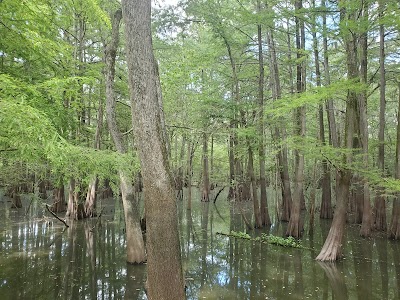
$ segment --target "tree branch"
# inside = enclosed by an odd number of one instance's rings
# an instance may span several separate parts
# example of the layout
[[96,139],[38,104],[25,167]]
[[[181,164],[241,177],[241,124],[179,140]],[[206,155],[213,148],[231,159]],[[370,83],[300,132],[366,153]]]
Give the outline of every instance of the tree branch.
[[57,219],[61,222],[67,227],[69,227],[69,226],[65,221],[58,217],[55,213],[51,211],[49,207],[51,207],[47,204],[46,203],[46,208],[48,212],[49,212]]

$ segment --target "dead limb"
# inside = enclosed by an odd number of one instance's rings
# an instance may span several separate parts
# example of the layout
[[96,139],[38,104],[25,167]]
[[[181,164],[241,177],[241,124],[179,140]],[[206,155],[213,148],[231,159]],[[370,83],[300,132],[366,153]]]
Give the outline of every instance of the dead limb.
[[58,217],[55,213],[51,211],[48,204],[46,204],[46,208],[48,212],[49,212],[57,219],[61,222],[67,227],[69,227],[69,226],[65,221]]
[[217,199],[220,194],[225,188],[225,186],[223,186],[218,192],[214,198],[213,203],[215,204]]

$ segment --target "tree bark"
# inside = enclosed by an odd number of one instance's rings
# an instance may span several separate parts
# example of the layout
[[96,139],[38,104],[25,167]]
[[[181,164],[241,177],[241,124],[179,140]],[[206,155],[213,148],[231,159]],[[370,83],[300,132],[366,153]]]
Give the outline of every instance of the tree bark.
[[[304,199],[304,193],[303,189],[304,183],[304,154],[297,149],[294,150],[295,159],[295,178],[294,180],[295,188],[288,227],[286,233],[287,236],[292,236],[298,239],[301,235],[303,230],[303,225],[300,214]],[[301,62],[305,45],[304,34],[304,23],[298,15],[303,6],[302,4],[302,0],[295,0],[295,6],[296,14],[295,18],[296,28],[296,37],[297,59],[298,59],[296,76],[297,78],[297,83],[296,87],[297,93],[301,93],[305,91],[305,69],[304,62]],[[301,139],[305,137],[305,107],[303,106],[296,109],[295,128],[295,135]]]
[[[321,5],[323,8],[324,12],[322,16],[323,18],[323,42],[324,64],[324,70],[325,80],[324,84],[328,87],[331,83],[330,74],[329,56],[328,52],[327,19],[327,11],[326,4],[325,0],[321,0]],[[329,134],[329,141],[331,145],[335,148],[339,148],[339,141],[337,128],[335,114],[335,107],[331,98],[326,101],[326,109],[328,122]],[[335,170],[335,197],[336,199],[339,180],[339,174],[337,170]],[[326,215],[329,216],[329,213]],[[322,214],[322,207],[321,212]]]
[[[346,213],[350,187],[351,171],[347,166],[351,165],[353,158],[352,150],[353,144],[355,110],[357,106],[358,95],[352,90],[348,90],[346,104],[345,127],[345,147],[348,151],[344,156],[343,160],[344,164],[344,168],[339,171],[339,178],[337,194],[336,208],[330,230],[323,246],[316,260],[323,261],[334,261],[338,259],[342,256],[342,248],[346,217]],[[348,79],[351,80],[358,78],[358,71],[357,54],[356,39],[354,34],[344,28],[344,41],[346,48]],[[340,16],[341,22],[345,23],[346,19],[353,20],[355,16],[353,12],[348,13],[343,5]],[[347,0],[341,0],[345,5]]]
[[[86,200],[84,206],[85,217],[91,218],[97,216],[96,211],[97,191],[99,181],[96,174],[90,183],[87,191]],[[97,120],[96,130],[95,135],[94,148],[98,150],[100,149],[101,140],[101,136],[103,121],[103,105],[102,96],[100,93],[99,98]]]
[[[183,200],[183,188],[185,184],[184,181],[184,171],[183,173],[184,165],[185,148],[186,144],[186,137],[185,133],[182,137],[182,141],[180,151],[179,157],[177,159],[177,164],[174,179],[175,184],[175,188],[177,192],[177,199]],[[176,144],[176,149],[178,148],[178,144]]]
[[208,140],[207,135],[204,131],[203,136],[203,175],[202,196],[202,201],[205,202],[209,202],[210,186],[209,177],[208,148]]
[[[282,221],[288,222],[290,218],[290,213],[292,201],[292,196],[290,182],[290,178],[289,174],[287,148],[284,144],[283,146],[279,146],[279,150],[277,155],[278,167],[281,183],[282,204],[282,208],[280,218],[281,222]],[[279,76],[279,70],[278,66],[274,40],[273,35],[273,31],[269,30],[267,34],[267,42],[269,50],[269,58],[270,62],[269,65],[271,77],[271,82],[272,96],[274,100],[281,99],[281,86]],[[276,126],[274,129],[274,139],[277,141],[286,139],[286,131],[285,126],[280,127]]]
[[238,127],[238,115],[237,111],[240,100],[239,87],[239,82],[238,78],[236,65],[231,49],[231,47],[226,37],[223,32],[220,32],[221,37],[223,40],[227,50],[230,63],[232,71],[232,89],[234,104],[233,113],[231,117],[230,127],[231,129],[229,146],[230,148],[229,156],[230,164],[230,174],[231,184],[228,197],[237,200],[241,200],[241,187],[243,183],[242,180],[242,172],[241,163],[236,151],[238,143],[237,131]]
[[11,208],[14,209],[22,208],[22,205],[21,198],[17,190],[16,186],[13,186],[12,191],[10,196],[11,196],[12,201]]
[[[360,93],[358,98],[359,102],[358,109],[359,107],[360,127],[360,138],[362,146],[363,160],[363,166],[366,171],[369,167],[368,156],[368,131],[367,108],[367,99],[366,90]],[[372,221],[372,216],[370,198],[370,192],[368,179],[364,178],[363,183],[363,210],[362,223],[360,231],[360,235],[364,237],[368,237],[371,235]],[[367,83],[367,69],[368,33],[367,29],[363,29],[360,38],[360,77],[361,81],[365,86]],[[361,10],[361,19],[364,23],[368,21],[368,5],[364,0]]]
[[71,177],[69,184],[69,192],[66,216],[67,217],[73,220],[79,220],[83,218],[84,218],[84,208],[83,204],[79,202],[80,195],[80,191],[76,191],[76,180],[72,178]]
[[[267,226],[271,225],[271,222],[268,210],[267,196],[266,185],[265,156],[264,133],[264,62],[262,42],[262,29],[261,24],[257,24],[258,40],[258,57],[259,67],[258,102],[258,122],[257,126],[258,134],[258,152],[259,156],[260,178],[260,206],[261,222],[263,226]],[[257,6],[258,12],[261,12],[261,1],[257,0]],[[254,194],[254,188],[253,191]]]
[[262,228],[263,225],[262,222],[261,214],[260,209],[258,198],[257,184],[256,183],[254,172],[253,155],[253,151],[249,142],[248,143],[248,175],[250,179],[251,185],[251,195],[253,203],[253,210],[255,221],[254,227],[257,228]]
[[65,197],[64,192],[65,194],[64,188],[64,184],[62,183],[61,182],[60,186],[53,189],[53,203],[50,209],[52,210],[50,211],[57,213],[65,211]]
[[135,139],[137,143],[143,179],[147,229],[147,252],[148,256],[147,273],[148,298],[152,300],[173,299],[185,299],[184,282],[181,261],[181,254],[178,230],[177,208],[167,158],[167,146],[163,113],[162,108],[161,89],[157,67],[153,52],[151,26],[151,0],[123,0],[122,5],[127,45],[126,52],[129,75],[129,83],[131,99],[132,115],[134,126]]
[[191,211],[192,205],[192,169],[193,152],[194,146],[189,140],[188,142],[188,146],[187,150],[188,158],[188,162],[187,181],[187,187],[188,191],[187,202],[187,209]]
[[[379,143],[378,150],[378,167],[381,172],[383,177],[385,176],[385,144],[384,146],[385,138],[385,123],[386,101],[385,92],[386,94],[386,85],[385,62],[385,29],[384,24],[380,24],[379,29],[379,38],[380,36],[379,49],[380,54],[379,56],[380,68],[379,72],[380,78],[380,102],[379,125],[379,132],[378,139]],[[384,190],[378,187],[377,192],[375,199],[373,217],[374,215],[374,226],[376,230],[381,231],[387,231],[386,210],[386,199]],[[384,16],[385,5],[383,0],[378,1],[379,5],[379,17],[380,19]]]
[[91,182],[89,185],[86,197],[86,200],[84,204],[84,209],[85,217],[88,218],[94,217],[97,215],[96,212],[96,204],[97,196],[96,192],[98,187],[98,179],[96,175],[95,177]]
[[[137,200],[134,195],[134,189],[131,181],[125,173],[119,170],[121,195],[122,199],[125,220],[126,236],[126,248],[127,254],[126,258],[128,263],[143,263],[146,259],[145,247],[140,224],[140,217]],[[117,10],[114,15],[112,21],[112,34],[110,43],[106,46],[106,114],[108,127],[117,150],[120,153],[125,153],[126,151],[122,141],[121,134],[117,126],[115,111],[115,93],[114,89],[115,69],[115,61],[117,49],[119,41],[119,29],[122,16],[122,10]]]
[[[396,197],[393,201],[393,205],[391,222],[389,228],[389,238],[397,240],[400,239],[400,193],[396,193]],[[397,125],[397,133],[396,148],[395,171],[395,178],[400,180],[400,82],[398,82],[398,102]]]
[[[331,178],[327,160],[323,158],[322,163],[322,194],[320,212],[320,218],[325,219],[330,219],[333,217],[333,213],[331,199]],[[316,77],[316,81],[317,87],[321,87],[321,78],[320,65],[317,35],[316,28],[316,18],[314,14],[312,16],[312,32],[313,42],[314,58]],[[326,145],[325,133],[324,116],[324,111],[323,104],[320,104],[318,113],[319,115],[319,129],[320,127],[319,136],[322,144]],[[315,0],[312,0],[312,6],[315,10]]]

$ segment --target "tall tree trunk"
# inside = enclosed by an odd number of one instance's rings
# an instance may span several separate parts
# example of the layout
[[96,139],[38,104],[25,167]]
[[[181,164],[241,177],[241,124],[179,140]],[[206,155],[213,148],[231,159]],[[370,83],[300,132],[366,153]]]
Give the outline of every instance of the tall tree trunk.
[[230,139],[230,150],[229,154],[230,158],[230,169],[231,185],[229,193],[230,198],[234,198],[236,200],[241,200],[241,187],[243,183],[241,163],[240,159],[237,153],[238,139],[237,135],[238,123],[238,115],[237,111],[240,100],[239,87],[239,83],[236,64],[232,53],[230,44],[223,32],[220,32],[221,38],[222,38],[227,49],[229,59],[232,71],[232,75],[233,79],[232,84],[233,99],[234,101],[233,105],[234,107],[231,121],[230,126],[231,130]]
[[[84,209],[85,217],[96,217],[96,206],[98,183],[99,181],[96,175],[89,184],[86,197],[86,200],[84,204]],[[94,148],[98,150],[100,149],[101,140],[101,136],[103,120],[103,106],[102,95],[100,92],[99,99],[99,104],[97,118],[97,122],[95,135]]]
[[148,299],[185,299],[184,281],[182,269],[180,244],[178,230],[177,208],[167,158],[167,149],[164,118],[162,108],[161,87],[156,63],[153,52],[151,26],[151,0],[123,0],[122,5],[127,45],[126,50],[133,123],[143,178],[145,207],[147,224],[147,253],[148,257],[147,272]]
[[177,170],[175,178],[175,187],[177,191],[177,198],[182,200],[183,198],[184,177],[184,170],[183,172],[184,166],[185,147],[186,145],[186,135],[182,135],[182,142],[179,156]]
[[[286,233],[287,236],[292,236],[297,238],[301,236],[303,229],[303,224],[301,219],[300,212],[304,199],[304,193],[303,189],[304,183],[304,154],[297,149],[294,150],[295,159],[295,180],[294,178],[295,189],[291,211],[290,219]],[[297,66],[297,83],[296,87],[297,93],[301,93],[305,91],[305,71],[304,62],[301,62],[305,45],[304,34],[304,23],[298,15],[300,10],[303,9],[302,0],[296,0],[295,5],[296,14],[295,18],[296,26],[296,39],[297,57],[298,61]],[[296,109],[295,128],[295,135],[301,139],[305,137],[305,106]]]
[[[212,178],[214,173],[214,136],[215,135],[211,134],[211,142],[210,157],[209,162],[210,160],[210,167],[209,178]],[[210,185],[210,189],[214,189],[216,185],[216,183],[211,181]]]
[[62,179],[59,187],[55,187],[53,190],[53,203],[51,207],[51,211],[57,213],[65,211],[65,196],[64,185],[62,181]]
[[262,221],[259,203],[258,199],[257,184],[255,178],[254,172],[253,155],[253,151],[251,147],[250,142],[248,142],[248,175],[250,179],[251,185],[251,193],[253,204],[253,209],[255,221],[255,228],[260,228],[263,226]]
[[87,192],[86,199],[84,205],[84,211],[85,217],[91,218],[96,216],[96,206],[97,194],[96,194],[98,186],[98,179],[96,175],[95,177],[91,182],[89,185]]
[[[271,222],[268,210],[267,196],[266,185],[265,156],[264,133],[264,62],[262,42],[262,31],[261,24],[257,24],[258,40],[258,51],[259,73],[258,96],[258,142],[259,140],[258,147],[259,160],[260,174],[260,207],[261,219],[262,225],[267,226],[271,225]],[[259,0],[257,2],[257,8],[260,13],[261,11],[261,1]]]
[[[290,218],[290,213],[292,201],[292,196],[290,182],[289,169],[288,165],[287,148],[284,144],[283,146],[279,146],[279,150],[277,155],[278,167],[281,182],[282,204],[282,209],[280,219],[282,221],[288,222]],[[267,42],[269,50],[269,65],[271,77],[271,82],[272,96],[274,100],[281,98],[281,88],[279,76],[279,70],[278,66],[274,40],[273,35],[273,31],[270,29],[267,34]],[[277,141],[286,139],[286,131],[285,126],[282,126],[281,129],[277,125],[274,129],[274,139]]]
[[208,140],[207,135],[204,131],[203,136],[203,175],[202,196],[202,201],[207,202],[209,202],[210,186],[209,177],[209,173],[208,152]]
[[[333,217],[333,213],[331,201],[331,178],[327,160],[323,158],[322,163],[322,194],[320,212],[320,218],[325,219],[330,219]],[[314,14],[312,14],[312,35],[313,39],[314,61],[315,65],[316,79],[317,87],[321,87],[321,74],[320,69],[319,50],[317,37],[316,26],[316,18]],[[320,127],[319,136],[322,144],[326,145],[325,133],[324,116],[324,111],[323,104],[320,104],[319,109],[319,129]],[[315,10],[315,0],[312,0],[312,6]]]
[[18,208],[22,208],[22,204],[20,195],[17,189],[16,185],[15,184],[12,188],[11,197],[12,201],[11,208],[14,209]]
[[[324,64],[324,70],[325,80],[324,84],[328,87],[331,83],[330,74],[329,57],[328,52],[327,19],[327,11],[326,4],[325,0],[321,0],[321,5],[323,8],[324,12],[322,16],[323,18],[323,42]],[[329,141],[331,145],[335,148],[339,148],[339,143],[338,134],[335,115],[335,107],[331,98],[326,101],[326,107],[328,123],[329,133]],[[337,170],[335,170],[335,197],[337,198],[337,192],[339,181],[339,174]],[[329,213],[322,215],[323,210],[321,206],[321,213],[320,217],[329,216]]]
[[187,199],[187,209],[191,211],[192,205],[192,166],[193,152],[194,146],[189,140],[188,142],[188,146],[187,150],[188,158],[188,162],[187,181],[188,196]]
[[76,191],[76,180],[72,178],[71,178],[69,183],[69,187],[68,194],[69,192],[68,201],[66,214],[66,218],[67,217],[73,220],[78,220],[83,218],[84,216],[84,209],[83,204],[79,202],[80,195],[80,191]]
[[[379,44],[380,52],[379,60],[380,64],[380,68],[379,72],[380,76],[380,103],[379,126],[379,132],[378,139],[379,143],[378,150],[378,167],[381,172],[382,176],[385,176],[385,162],[384,158],[385,148],[384,141],[385,143],[385,122],[386,100],[385,94],[386,92],[385,60],[385,28],[382,22],[379,27],[379,32],[380,40]],[[378,188],[377,193],[375,199],[373,217],[374,215],[374,226],[376,230],[383,231],[387,231],[386,210],[386,198],[384,194],[384,190],[382,188]],[[384,14],[385,6],[384,0],[378,1],[379,5],[379,18],[382,19]]]
[[[367,108],[367,99],[366,90],[360,93],[358,98],[359,102],[358,109],[359,107],[360,131],[360,138],[362,146],[363,160],[363,166],[366,171],[369,167],[368,158],[368,131]],[[360,235],[364,237],[369,237],[371,233],[372,221],[369,184],[368,179],[364,178],[363,183],[363,210],[362,223],[360,231]],[[367,29],[363,29],[360,38],[360,75],[361,81],[365,86],[367,83],[367,61],[368,42]],[[361,17],[365,25],[368,20],[368,5],[366,1],[363,1],[363,6],[361,9]]]
[[234,199],[235,197],[236,192],[235,173],[235,152],[234,154],[235,149],[234,144],[235,146],[235,127],[234,122],[232,119],[230,122],[230,130],[228,147],[229,161],[229,180],[230,178],[229,186],[228,199]]
[[[393,201],[393,205],[391,222],[389,228],[389,238],[398,240],[400,237],[400,193],[396,193],[396,197]],[[396,148],[395,171],[395,178],[400,180],[400,82],[398,82],[398,102],[397,125],[397,133]]]
[[[134,190],[131,180],[122,170],[119,171],[121,195],[122,199],[125,221],[126,235],[127,263],[143,263],[146,259],[145,247],[140,224],[140,217],[137,200],[134,195]],[[112,35],[111,40],[106,49],[106,114],[108,127],[116,148],[118,152],[123,153],[127,152],[123,144],[121,134],[117,126],[115,111],[115,93],[114,89],[115,67],[115,61],[119,40],[119,29],[122,16],[122,10],[117,10],[113,16],[112,25]]]
[[[349,196],[350,180],[352,176],[351,171],[345,167],[339,171],[339,178],[337,194],[336,208],[330,230],[323,246],[316,260],[323,261],[334,261],[340,258],[342,254],[342,248],[345,226],[347,205]],[[345,166],[349,166],[353,159],[352,149],[353,145],[354,126],[355,110],[357,103],[358,96],[354,90],[348,90],[346,104],[345,127],[345,148],[349,151],[345,153],[343,158]],[[353,80],[358,78],[358,71],[357,54],[356,39],[353,33],[348,30],[344,31],[344,40],[346,48],[347,61],[348,79]],[[340,16],[341,22],[345,23],[347,19],[354,20],[354,13],[347,13],[346,9],[342,7]],[[345,5],[347,0],[341,0]]]

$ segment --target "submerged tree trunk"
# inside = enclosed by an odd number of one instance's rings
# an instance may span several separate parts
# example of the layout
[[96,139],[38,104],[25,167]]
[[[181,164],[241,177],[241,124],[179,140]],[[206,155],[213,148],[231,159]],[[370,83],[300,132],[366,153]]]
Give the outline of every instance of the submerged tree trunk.
[[342,257],[342,246],[346,220],[347,202],[349,195],[350,180],[351,174],[349,170],[345,170],[339,173],[339,177],[340,181],[338,187],[337,203],[334,216],[333,221],[331,225],[330,230],[321,251],[315,260],[324,261],[334,261]]
[[[146,259],[145,247],[140,224],[140,217],[137,200],[135,199],[134,190],[131,180],[123,171],[119,171],[121,194],[125,220],[126,235],[127,263],[143,263]],[[115,95],[114,88],[115,66],[115,61],[116,53],[119,41],[119,28],[122,17],[122,11],[119,10],[114,14],[112,26],[112,38],[106,49],[106,114],[108,127],[115,145],[118,152],[123,153],[127,152],[122,142],[121,134],[117,126],[115,111]]]
[[68,191],[68,199],[67,206],[66,217],[70,217],[73,218],[74,213],[75,209],[74,196],[75,184],[75,180],[71,178],[69,182]]
[[251,185],[251,196],[253,203],[253,210],[255,221],[255,223],[254,228],[259,228],[263,227],[258,198],[257,186],[254,173],[253,154],[253,152],[249,142],[248,143],[248,175],[250,179]]
[[121,196],[123,205],[125,221],[126,235],[126,251],[127,255],[126,258],[128,263],[133,264],[140,264],[146,261],[146,255],[144,242],[142,232],[140,221],[140,215],[138,205],[134,195],[134,190],[132,185],[128,178],[120,171],[120,182]]
[[80,203],[80,191],[76,189],[76,180],[72,178],[71,177],[69,184],[69,188],[68,192],[69,192],[66,216],[67,217],[74,220],[79,220],[83,218],[84,218],[84,208],[83,203]]
[[127,45],[126,52],[129,75],[129,82],[135,138],[137,145],[143,178],[147,233],[147,253],[148,257],[147,272],[148,298],[160,300],[165,299],[185,299],[184,282],[181,261],[181,254],[178,230],[177,208],[167,158],[165,126],[162,108],[162,97],[157,65],[153,53],[151,27],[151,0],[123,0],[122,5]]
[[87,193],[86,200],[84,204],[84,207],[85,217],[89,218],[97,216],[96,211],[96,204],[97,196],[98,180],[97,176],[96,176],[89,185]]
[[11,196],[12,201],[11,208],[14,209],[18,208],[22,208],[22,205],[21,198],[17,190],[16,186],[13,186],[12,191],[10,196]]
[[50,209],[52,210],[50,211],[57,213],[65,211],[65,194],[64,185],[62,182],[60,186],[53,189],[53,203]]
[[[342,256],[342,248],[346,217],[347,206],[349,195],[351,171],[346,167],[339,171],[339,178],[337,194],[336,208],[330,230],[321,251],[315,260],[324,261],[334,261],[338,259]],[[352,153],[354,129],[355,108],[357,107],[357,102],[358,96],[355,91],[348,89],[346,105],[345,126],[345,147],[348,151],[344,156],[344,165],[347,166],[351,165],[353,157]],[[358,77],[357,50],[355,35],[349,31],[346,31],[346,36],[344,40],[346,48],[347,61],[348,79],[353,80]],[[349,13],[342,7],[341,16],[341,22],[346,22],[346,19],[353,20],[354,16],[354,13]],[[346,3],[346,0],[341,0],[345,3]]]
[[38,187],[38,192],[39,196],[41,199],[45,199],[47,198],[47,194],[46,187],[44,180],[40,180]]

